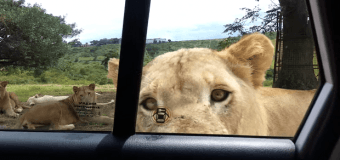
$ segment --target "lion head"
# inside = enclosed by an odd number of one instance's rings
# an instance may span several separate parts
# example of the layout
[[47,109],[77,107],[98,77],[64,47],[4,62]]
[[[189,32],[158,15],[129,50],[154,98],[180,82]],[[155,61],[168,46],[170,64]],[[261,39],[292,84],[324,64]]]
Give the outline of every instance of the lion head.
[[[136,132],[179,133],[210,134],[232,134],[255,135],[268,135],[270,129],[269,124],[268,112],[262,103],[263,98],[260,92],[262,84],[265,79],[265,72],[269,69],[273,59],[274,47],[270,40],[265,35],[258,33],[244,36],[236,43],[221,51],[204,48],[181,49],[177,51],[166,53],[157,57],[144,67],[141,84],[136,128]],[[117,76],[118,60],[113,58],[109,63],[109,69],[108,78],[114,78],[114,84]],[[281,90],[277,92],[287,92]]]

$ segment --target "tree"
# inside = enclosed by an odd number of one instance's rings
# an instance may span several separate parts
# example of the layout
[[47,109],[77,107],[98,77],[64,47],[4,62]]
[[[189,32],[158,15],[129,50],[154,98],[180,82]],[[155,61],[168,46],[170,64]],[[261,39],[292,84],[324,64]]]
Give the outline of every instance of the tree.
[[83,45],[79,40],[80,39],[73,39],[75,40],[71,40],[68,44],[69,44],[73,47],[79,47]]
[[168,39],[168,42],[171,42],[171,39]]
[[15,2],[13,1],[0,0],[0,8],[1,12],[0,25],[0,35],[1,39],[0,44],[1,49],[0,55],[1,65],[6,66],[30,68],[41,69],[46,69],[49,67],[56,65],[58,59],[69,51],[69,47],[62,38],[65,38],[75,36],[81,32],[81,30],[73,30],[75,24],[69,25],[65,24],[65,17],[58,17],[45,13],[46,11],[36,4],[32,8],[29,3],[27,7],[23,6],[24,1],[23,0]]
[[273,85],[274,88],[300,89],[304,90],[317,88],[318,83],[313,70],[313,56],[314,44],[313,37],[311,29],[311,25],[310,21],[307,25],[307,20],[308,14],[306,5],[304,0],[281,0],[282,11],[283,17],[283,33],[284,37],[283,42],[284,43],[283,52],[282,63],[283,65],[280,72],[279,71],[278,79]]
[[[1,59],[1,64],[5,64],[6,62],[12,58],[18,57],[21,51],[20,51],[23,47],[17,42],[22,41],[21,34],[22,36],[23,32],[11,19],[2,12],[0,12],[0,57],[5,57],[4,53],[12,53],[9,55],[13,55],[11,57],[7,57],[3,59]],[[8,6],[22,8],[19,3],[10,3],[4,4],[4,2],[0,0],[0,6],[4,7]],[[22,47],[19,47],[17,46],[21,46]],[[12,28],[10,29],[7,28]],[[6,65],[1,65],[4,66]]]
[[98,40],[92,40],[94,41],[90,41],[90,44],[94,46],[96,46],[100,43],[99,42]]
[[[299,89],[312,89],[316,88],[318,84],[313,71],[313,41],[310,23],[307,25],[307,20],[308,14],[305,2],[302,0],[279,0],[280,6],[273,3],[270,10],[266,11],[267,15],[263,18],[259,17],[259,12],[260,10],[257,5],[253,10],[246,8],[241,8],[241,10],[246,10],[247,14],[240,19],[236,18],[234,23],[225,25],[226,29],[224,32],[229,32],[229,34],[239,31],[243,35],[255,32],[259,32],[264,33],[276,31],[277,16],[277,12],[281,11],[283,17],[283,30],[284,40],[283,59],[281,71],[279,72],[278,79],[273,85],[274,88]],[[255,22],[258,18],[263,19],[263,22],[258,26],[254,25],[247,30],[244,27],[245,21],[251,18],[251,22]]]

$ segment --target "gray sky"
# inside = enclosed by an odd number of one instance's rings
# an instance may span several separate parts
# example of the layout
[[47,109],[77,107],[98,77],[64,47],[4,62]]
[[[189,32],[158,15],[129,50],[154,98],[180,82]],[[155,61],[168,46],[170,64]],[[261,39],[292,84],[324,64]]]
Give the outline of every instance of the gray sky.
[[[172,41],[191,40],[226,38],[229,35],[222,33],[225,29],[224,25],[229,24],[234,22],[235,18],[241,18],[247,12],[239,9],[245,7],[252,9],[258,4],[261,9],[260,14],[262,18],[265,11],[269,10],[269,6],[272,2],[269,0],[261,0],[259,3],[254,0],[193,0],[152,0],[151,4],[147,36],[148,39],[157,38],[162,38],[171,39]],[[55,16],[66,15],[66,24],[76,23],[76,29],[84,29],[81,34],[73,38],[65,39],[67,41],[77,38],[84,44],[93,40],[98,40],[104,38],[121,38],[123,21],[125,0],[99,0],[95,1],[75,0],[60,0],[56,1],[38,0],[26,0],[25,5],[30,3],[32,7],[35,3],[41,4],[41,7],[45,9],[47,13]],[[239,36],[238,32],[231,36]],[[260,19],[255,24],[261,24]]]

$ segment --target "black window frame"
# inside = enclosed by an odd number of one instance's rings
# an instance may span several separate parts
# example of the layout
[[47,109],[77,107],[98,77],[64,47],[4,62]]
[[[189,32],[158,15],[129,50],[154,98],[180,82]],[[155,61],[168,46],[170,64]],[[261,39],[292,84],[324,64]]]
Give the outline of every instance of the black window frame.
[[150,6],[151,0],[126,0],[121,47],[120,63],[118,80],[114,126],[113,132],[59,131],[48,132],[44,131],[4,130],[0,131],[0,159],[47,159],[51,158],[76,159],[90,158],[101,159],[135,159],[139,158],[146,159],[158,158],[165,159],[183,158],[196,159],[322,159],[329,158],[339,137],[339,121],[336,117],[340,115],[339,102],[337,98],[339,89],[338,82],[339,69],[336,68],[339,51],[339,41],[334,33],[338,32],[332,22],[337,18],[332,16],[335,6],[335,1],[311,0],[306,0],[313,32],[318,59],[320,71],[321,84],[314,97],[304,119],[297,133],[293,139],[274,137],[266,137],[219,135],[197,135],[142,133],[135,133],[135,127],[142,68]]

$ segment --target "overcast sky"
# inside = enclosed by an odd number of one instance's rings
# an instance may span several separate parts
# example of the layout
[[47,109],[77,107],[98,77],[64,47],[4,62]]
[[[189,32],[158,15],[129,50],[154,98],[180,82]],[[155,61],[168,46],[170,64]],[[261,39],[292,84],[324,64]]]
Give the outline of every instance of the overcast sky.
[[[152,0],[151,4],[147,35],[147,39],[160,38],[170,39],[173,41],[210,39],[225,38],[230,35],[222,33],[225,29],[224,25],[229,24],[234,22],[235,18],[240,18],[244,16],[246,12],[239,9],[245,7],[252,9],[258,4],[261,9],[260,14],[262,18],[265,11],[269,10],[269,5],[273,3],[269,0],[261,0],[259,3],[254,0],[178,0]],[[29,2],[32,6],[36,3],[40,4],[42,8],[46,9],[46,12],[55,16],[66,15],[66,24],[76,23],[76,29],[83,29],[83,32],[75,37],[64,40],[69,41],[78,37],[83,44],[95,40],[99,40],[105,38],[121,38],[122,34],[122,30],[125,0],[99,0],[95,1],[73,0],[25,0],[25,7]],[[254,24],[261,24],[260,19]],[[231,36],[239,36],[238,32]],[[277,1],[273,0],[273,2],[278,3]]]

